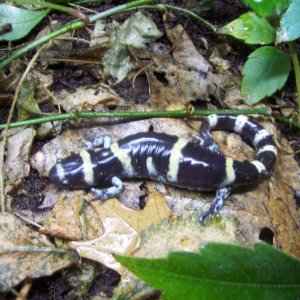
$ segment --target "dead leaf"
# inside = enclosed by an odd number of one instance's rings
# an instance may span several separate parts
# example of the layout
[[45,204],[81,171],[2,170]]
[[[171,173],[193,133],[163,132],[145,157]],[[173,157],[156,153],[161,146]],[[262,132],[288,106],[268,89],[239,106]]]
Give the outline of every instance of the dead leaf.
[[[72,41],[67,39],[71,37],[71,32],[67,32],[63,34],[61,34],[59,39],[53,39],[41,53],[39,59],[40,57],[40,63],[41,63],[43,67],[45,67],[49,65],[57,64],[56,58],[60,58],[61,57],[65,58],[66,53],[72,49]],[[49,34],[54,31],[59,29],[62,25],[59,21],[55,20],[52,20],[49,24],[42,29],[37,35],[35,39],[37,40],[38,39]],[[64,41],[64,38],[68,38],[66,39]]]
[[102,46],[104,50],[107,46],[109,41],[109,38],[105,29],[106,25],[104,20],[99,20],[95,22],[95,23],[93,32],[91,34],[90,47],[97,46]]
[[[223,58],[220,52],[225,50],[219,46],[214,48],[212,53],[209,58],[209,59],[216,71],[220,74],[230,74],[230,72],[229,71],[231,66],[230,65],[229,61]],[[224,48],[227,48],[224,44]],[[228,50],[226,49],[225,51],[227,52]]]
[[94,87],[81,87],[77,89],[74,93],[70,93],[66,90],[62,90],[57,97],[58,102],[63,108],[66,111],[82,110],[84,108],[89,107],[96,111],[99,110],[103,110],[103,104],[110,104],[117,105],[120,103],[121,99],[109,86],[99,85]]
[[[100,218],[89,205],[85,205],[84,198],[86,197],[82,191],[71,191],[67,192],[61,192],[58,194],[58,198],[54,207],[50,215],[40,228],[40,232],[53,236],[69,240],[73,240],[92,239],[99,236],[103,233],[102,227],[102,223]],[[86,232],[84,237],[83,231],[84,227]]]
[[146,44],[149,43],[162,36],[162,33],[157,28],[154,22],[149,17],[145,16],[142,12],[138,11],[123,23],[121,26],[115,25],[115,30],[112,34],[110,39],[109,48],[104,54],[103,61],[104,71],[106,75],[110,75],[117,83],[121,82],[132,68],[132,66],[127,46],[131,46],[135,48],[145,48]]
[[21,75],[21,73],[16,69],[17,70],[12,70],[9,75],[5,75],[5,74],[2,69],[0,72],[0,106],[10,106],[12,100],[18,83],[20,79]]
[[141,69],[145,71],[148,79],[150,91],[150,95],[152,107],[156,109],[180,109],[192,101],[201,101],[208,102],[212,99],[217,99],[222,105],[223,99],[227,99],[227,89],[232,93],[232,89],[239,90],[239,81],[230,72],[224,73],[225,72],[218,73],[218,69],[213,69],[212,65],[199,53],[182,25],[173,26],[174,22],[172,22],[173,14],[165,14],[164,17],[166,34],[172,44],[172,48],[167,49],[159,44],[154,44],[151,48],[140,51],[134,49],[130,49],[137,62]]
[[55,272],[68,266],[71,264],[77,262],[75,256],[66,254],[69,252],[57,248],[50,242],[46,236],[35,231],[24,225],[22,221],[10,213],[0,214],[0,283],[0,291],[3,292],[7,291],[19,283],[24,279],[28,277],[33,278],[38,278],[44,276],[49,276]]
[[[88,258],[99,262],[115,270],[120,272],[122,269],[121,265],[116,261],[112,254],[116,253],[124,255],[129,255],[139,246],[139,236],[137,232],[113,211],[108,207],[97,202],[92,204],[92,205],[101,216],[103,225],[104,234],[95,239],[90,241],[72,242],[69,243],[70,248],[75,249],[79,254],[82,257]],[[98,210],[101,205],[100,211]]]
[[38,78],[34,77],[33,77],[25,81],[24,80],[18,99],[17,105],[18,109],[18,120],[20,121],[28,119],[41,113],[41,111],[39,107],[37,99],[35,97],[35,93],[36,87],[38,83]]
[[[238,227],[238,223],[232,218],[226,218],[209,226],[204,227],[200,225],[195,214],[191,217],[187,218],[173,218],[168,222],[162,222],[153,225],[144,230],[141,235],[141,242],[139,247],[133,254],[133,256],[148,258],[157,258],[166,257],[170,251],[181,251],[198,252],[200,247],[211,241],[216,242],[233,243],[237,243],[236,235],[236,231]],[[131,273],[127,272],[121,277],[122,281],[114,291],[114,295],[117,299],[119,297],[121,298],[127,296],[131,297],[138,290],[145,290],[146,286],[141,286],[141,281]]]
[[[276,242],[279,248],[285,252],[295,256],[300,257],[300,236],[299,225],[294,218],[292,211],[297,212],[294,195],[288,187],[283,183],[277,180],[276,184],[270,183],[270,195],[269,199],[265,203],[268,213],[272,222],[274,232],[275,236]],[[300,214],[298,212],[297,217],[299,223]]]
[[153,188],[151,184],[147,184],[148,194],[148,200],[146,205],[144,209],[140,210],[133,210],[126,207],[121,204],[117,199],[113,199],[104,203],[104,204],[96,208],[99,214],[99,215],[103,214],[102,210],[106,210],[109,208],[122,219],[133,228],[136,232],[141,233],[145,229],[154,224],[158,224],[162,222],[162,220],[171,218],[171,212],[166,202],[164,197],[157,191]]
[[27,128],[23,129],[10,129],[10,136],[7,143],[7,154],[6,158],[5,167],[7,171],[8,179],[10,184],[14,184],[21,179],[28,176],[30,171],[29,158],[31,148],[36,132],[33,128]]

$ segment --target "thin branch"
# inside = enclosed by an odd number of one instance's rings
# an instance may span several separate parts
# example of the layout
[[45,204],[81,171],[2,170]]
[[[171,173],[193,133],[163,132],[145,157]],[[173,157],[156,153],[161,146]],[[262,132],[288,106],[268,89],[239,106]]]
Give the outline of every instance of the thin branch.
[[46,45],[45,45],[39,49],[34,56],[31,61],[28,65],[19,82],[17,86],[11,106],[7,122],[6,124],[3,124],[4,134],[3,140],[1,145],[0,154],[0,192],[1,210],[3,214],[6,210],[6,207],[4,191],[4,187],[5,175],[3,166],[4,164],[4,157],[6,145],[8,137],[8,130],[10,127],[10,125],[17,101],[22,86],[29,72],[33,66],[35,62]]
[[[261,115],[270,116],[271,114],[269,109],[265,108],[258,108],[256,109],[235,109],[213,110],[198,110],[188,109],[169,111],[159,111],[139,112],[133,111],[123,112],[125,111],[117,112],[92,112],[88,111],[74,112],[55,114],[49,116],[11,123],[9,128],[14,128],[39,124],[43,123],[50,122],[65,120],[91,119],[100,118],[126,118],[131,119],[154,118],[183,118],[193,116],[205,116],[213,114],[257,114]],[[0,124],[0,130],[5,128],[6,124]]]
[[147,9],[164,10],[168,10],[177,11],[191,17],[197,21],[202,24],[207,28],[213,31],[213,32],[217,32],[218,29],[213,25],[204,19],[194,12],[190,10],[180,7],[172,5],[164,4],[159,4],[155,5],[143,5],[138,7],[127,9],[126,11],[134,10],[139,9]]

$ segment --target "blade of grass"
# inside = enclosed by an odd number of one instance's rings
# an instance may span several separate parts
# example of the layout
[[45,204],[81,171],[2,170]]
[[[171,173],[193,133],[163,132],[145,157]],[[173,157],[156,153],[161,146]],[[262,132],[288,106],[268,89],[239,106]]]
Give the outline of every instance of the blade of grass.
[[300,71],[299,62],[295,48],[293,42],[288,42],[289,49],[291,54],[291,58],[292,60],[295,77],[297,93],[298,105],[298,122],[300,122]]

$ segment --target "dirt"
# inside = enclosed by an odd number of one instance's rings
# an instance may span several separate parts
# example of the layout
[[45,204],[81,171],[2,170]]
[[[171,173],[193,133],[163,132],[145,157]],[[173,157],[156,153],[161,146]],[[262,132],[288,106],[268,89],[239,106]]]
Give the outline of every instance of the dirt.
[[[210,51],[203,53],[203,43],[200,38],[204,37],[208,43],[208,49],[213,49],[213,46],[218,43],[228,43],[235,50],[230,52],[227,58],[230,62],[232,74],[240,74],[240,70],[234,67],[245,61],[251,49],[239,42],[228,37],[218,35],[185,16],[177,14],[177,23],[185,24],[185,29],[192,39],[197,48],[203,55],[207,56],[211,55]],[[61,271],[48,278],[43,278],[38,280],[34,280],[32,289],[27,299],[35,300],[42,299],[75,299],[75,290],[65,278],[65,271]],[[28,179],[15,191],[11,195],[14,199],[14,209],[30,209],[34,211],[37,206],[43,201],[43,189],[48,183],[48,179],[39,177],[37,173],[32,171]],[[78,65],[73,65],[62,63],[53,67],[54,73],[54,81],[51,89],[57,92],[63,89],[74,91],[77,87],[95,84],[98,80],[86,71],[82,70],[78,73]],[[248,9],[238,0],[215,0],[211,9],[202,16],[216,26],[221,26],[236,18]],[[147,102],[149,96],[148,91],[149,87],[145,76],[139,76],[136,81],[136,85],[133,89],[131,80],[125,80],[114,87],[117,93],[131,103],[137,103],[142,104]],[[118,283],[120,279],[119,274],[109,269],[104,268],[102,273],[97,276],[90,286],[88,298],[99,294],[111,297],[114,288]],[[64,23],[68,22],[73,18],[56,12],[50,14],[39,27],[34,30],[26,41],[33,39],[38,31],[51,19],[56,19]],[[300,141],[297,131],[291,130],[286,126],[280,125],[280,128],[285,136],[291,141],[294,149],[299,149]],[[85,6],[91,9],[102,11],[125,2],[126,1],[106,1],[103,5],[95,3]],[[162,16],[160,12],[156,11],[151,11],[151,16],[157,25],[159,29],[163,31]],[[270,228],[264,228],[261,232],[260,239],[268,242],[273,239],[272,232]],[[185,7],[194,1],[181,1],[164,1],[164,3],[172,4]],[[80,30],[75,33],[75,36],[86,38],[86,30]],[[122,14],[113,17],[119,21],[125,20],[129,14]],[[14,299],[15,297],[10,294],[1,294],[0,299]],[[1,120],[4,121],[7,114],[8,109],[1,109]],[[293,80],[289,80],[286,90],[294,89]],[[45,142],[37,142],[34,146],[34,151],[40,148]],[[165,43],[169,43],[165,37],[161,37],[160,42]],[[25,55],[29,58],[32,53]],[[3,49],[4,42],[0,45]],[[300,162],[300,153],[298,158]]]

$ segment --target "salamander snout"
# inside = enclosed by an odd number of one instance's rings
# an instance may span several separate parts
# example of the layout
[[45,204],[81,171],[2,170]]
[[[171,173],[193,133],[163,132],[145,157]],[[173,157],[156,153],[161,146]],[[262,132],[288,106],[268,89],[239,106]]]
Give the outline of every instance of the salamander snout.
[[49,172],[49,178],[52,183],[59,186],[68,186],[68,185],[70,182],[66,175],[63,167],[60,162],[51,168]]

